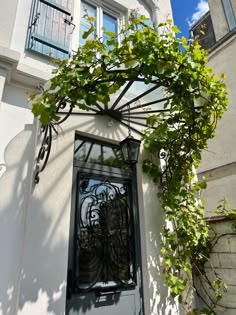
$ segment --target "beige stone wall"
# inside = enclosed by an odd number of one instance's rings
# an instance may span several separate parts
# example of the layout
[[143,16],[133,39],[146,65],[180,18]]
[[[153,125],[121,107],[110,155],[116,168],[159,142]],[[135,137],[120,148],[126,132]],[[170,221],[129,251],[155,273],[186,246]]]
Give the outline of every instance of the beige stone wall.
[[[226,41],[221,39],[228,34],[228,27],[221,0],[209,0],[209,6],[217,41],[222,40],[221,44],[209,54],[209,64],[213,71],[221,75],[223,72],[226,76],[226,82],[229,99],[229,104],[228,109],[223,118],[218,124],[216,132],[216,137],[209,142],[208,149],[203,152],[202,158],[202,162],[198,171],[199,177],[206,176],[208,180],[208,186],[206,190],[202,192],[202,197],[206,203],[207,217],[212,217],[216,216],[216,209],[220,200],[225,199],[229,201],[231,208],[236,208],[236,149],[235,145],[236,131],[236,109],[235,105],[236,95],[236,70],[235,65],[236,43],[236,34],[231,34]],[[211,281],[214,280],[211,264],[215,270],[219,275],[228,285],[228,291],[220,302],[216,310],[217,315],[236,315],[236,302],[235,298],[236,288],[236,236],[233,232],[232,227],[232,222],[222,221],[211,221],[212,230],[211,235],[219,238],[212,251],[210,258],[210,264],[206,265],[206,271]],[[201,293],[209,303],[208,293],[213,298],[209,285],[205,285],[205,289],[201,289]],[[236,8],[236,0],[231,1],[234,11]],[[199,277],[196,281],[199,283]]]
[[235,86],[236,82],[235,68],[236,40],[236,36],[234,35],[211,53],[209,56],[209,64],[217,74],[225,73],[226,77],[226,82],[229,98],[229,103],[227,111],[218,125],[216,132],[216,137],[210,141],[207,150],[204,151],[202,157],[202,162],[198,171],[201,177],[203,175],[209,177],[208,189],[203,193],[203,197],[206,201],[207,205],[208,215],[214,215],[214,210],[216,207],[219,200],[224,198],[228,199],[232,207],[236,207],[235,188],[235,173],[236,151],[235,141],[236,135],[236,110],[235,106],[236,92]]
[[[235,315],[236,309],[236,301],[235,297],[236,291],[236,233],[233,232],[232,225],[233,221],[221,221],[210,223],[211,231],[210,236],[214,238],[216,243],[213,248],[210,257],[210,261],[205,266],[205,271],[211,282],[215,280],[214,272],[216,272],[222,280],[224,282],[227,284],[228,290],[223,296],[215,310],[217,315]],[[208,284],[202,281],[203,286],[200,285],[199,279],[195,281],[198,285],[197,287],[203,298],[210,304],[210,300],[207,294],[214,300],[214,295]],[[198,306],[203,305],[200,299],[198,299]]]

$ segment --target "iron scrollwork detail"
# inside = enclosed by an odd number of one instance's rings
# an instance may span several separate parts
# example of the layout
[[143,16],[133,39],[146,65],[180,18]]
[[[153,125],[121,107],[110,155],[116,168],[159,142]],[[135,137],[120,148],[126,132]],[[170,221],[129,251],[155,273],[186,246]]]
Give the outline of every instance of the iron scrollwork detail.
[[133,248],[131,228],[131,222],[128,198],[127,185],[108,181],[107,179],[102,181],[84,176],[80,176],[78,186],[80,198],[78,206],[78,219],[76,237],[76,286],[81,291],[85,291],[105,287],[108,285],[113,287],[134,285],[135,277],[133,258],[134,254]]
[[[57,116],[61,118],[57,121],[54,121],[45,126],[41,126],[40,131],[40,136],[43,139],[36,159],[36,165],[34,175],[34,183],[38,185],[40,178],[39,174],[44,170],[47,164],[50,155],[53,137],[54,136],[58,136],[57,126],[58,126],[64,122],[71,114],[74,106],[70,105],[68,111],[66,111],[64,115],[59,116]],[[67,100],[63,99],[57,105],[55,114],[59,115],[63,113],[59,111],[66,109],[67,105],[66,101]]]
[[43,138],[42,142],[36,161],[36,166],[34,178],[34,183],[37,184],[38,184],[40,179],[39,174],[43,171],[47,164],[51,149],[52,139],[52,126],[50,125],[46,125],[48,126],[42,126],[40,132],[40,134],[43,134]]

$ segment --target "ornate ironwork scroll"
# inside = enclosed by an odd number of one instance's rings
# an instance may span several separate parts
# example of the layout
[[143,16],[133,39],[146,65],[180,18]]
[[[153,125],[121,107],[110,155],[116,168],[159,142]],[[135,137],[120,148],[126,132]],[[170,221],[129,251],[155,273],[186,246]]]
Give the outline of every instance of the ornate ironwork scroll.
[[42,142],[36,161],[36,167],[35,171],[34,180],[35,184],[38,184],[39,182],[39,173],[43,171],[47,164],[51,149],[52,137],[52,129],[51,125],[46,126],[42,127],[41,126],[40,134],[43,135],[43,139]]
[[78,186],[79,200],[77,209],[78,215],[76,238],[76,253],[75,257],[76,281],[77,288],[80,290],[87,290],[111,286],[126,286],[135,284],[134,274],[134,253],[132,239],[132,226],[130,216],[128,197],[127,184],[113,181],[111,183],[108,179],[102,180],[94,178],[80,175],[78,182]]
[[[74,106],[70,106],[67,112],[59,120],[59,121],[52,122],[45,126],[41,126],[40,133],[41,138],[42,136],[42,141],[41,146],[39,150],[38,155],[36,159],[36,166],[34,174],[34,184],[38,184],[40,179],[39,175],[45,168],[47,164],[50,155],[53,136],[53,135],[57,136],[58,134],[58,130],[57,132],[56,126],[62,124],[71,114]],[[58,103],[56,111],[56,115],[61,110],[66,108],[67,104],[65,100],[63,100]]]

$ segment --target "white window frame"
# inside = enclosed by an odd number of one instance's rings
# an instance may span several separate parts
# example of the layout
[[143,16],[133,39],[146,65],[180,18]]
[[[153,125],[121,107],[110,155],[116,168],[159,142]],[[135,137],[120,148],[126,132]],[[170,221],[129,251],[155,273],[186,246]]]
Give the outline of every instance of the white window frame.
[[[97,13],[96,20],[97,25],[96,26],[96,36],[102,40],[103,36],[102,24],[103,18],[103,13],[105,13],[116,19],[117,19],[117,33],[119,34],[122,24],[124,24],[127,19],[128,15],[128,8],[126,8],[113,2],[113,1],[109,0],[109,2],[105,3],[98,0],[88,0],[86,1],[78,0],[78,2],[74,9],[75,10],[74,19],[73,21],[76,25],[77,26],[75,31],[74,32],[72,42],[72,50],[76,51],[78,49],[79,45],[80,20],[80,11],[83,10],[83,3],[81,2],[87,2],[88,4],[97,8],[96,13]],[[120,42],[120,38],[118,38],[118,42]]]

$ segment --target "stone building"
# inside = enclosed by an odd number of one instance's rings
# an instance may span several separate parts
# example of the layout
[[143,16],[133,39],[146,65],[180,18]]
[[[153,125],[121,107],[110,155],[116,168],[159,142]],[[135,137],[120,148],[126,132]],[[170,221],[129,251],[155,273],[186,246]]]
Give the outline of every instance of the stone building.
[[[217,216],[215,212],[220,200],[227,200],[232,208],[236,208],[236,151],[234,143],[236,132],[236,126],[235,122],[236,114],[235,102],[236,98],[236,65],[235,61],[236,47],[236,0],[209,0],[209,10],[196,24],[192,26],[192,35],[202,43],[203,48],[207,49],[209,54],[209,64],[212,69],[220,75],[225,74],[226,78],[226,82],[229,98],[229,107],[223,118],[219,123],[217,128],[216,137],[209,142],[208,150],[203,153],[203,159],[200,167],[198,171],[198,177],[206,176],[208,180],[208,186],[201,196],[206,200],[207,216],[212,228],[212,232],[218,240],[213,248],[211,258],[211,262],[216,271],[219,275],[228,285],[228,291],[220,302],[221,307],[217,308],[216,313],[229,315],[235,314],[236,304],[235,300],[236,284],[235,273],[236,263],[235,259],[236,251],[236,239],[232,229],[232,222],[223,216]],[[207,285],[207,291],[202,293],[206,298],[206,292],[211,293]],[[212,275],[208,265],[207,270],[211,279]]]
[[[52,66],[49,56],[65,59],[69,57],[82,41],[81,33],[87,26],[82,13],[84,6],[95,19],[97,36],[102,36],[102,25],[115,32],[119,29],[119,24],[127,18],[130,9],[138,8],[140,13],[147,15],[155,23],[172,16],[169,0],[126,1],[122,0],[11,0],[1,2],[0,19],[0,232],[0,315],[19,315],[106,314],[179,314],[178,305],[168,303],[168,289],[164,287],[160,269],[160,232],[162,225],[162,213],[156,197],[155,189],[141,171],[142,152],[136,169],[122,169],[119,143],[127,136],[127,126],[105,115],[75,115],[63,125],[63,130],[58,130],[58,136],[52,138],[51,154],[45,170],[40,175],[40,182],[36,185],[37,169],[44,160],[44,155],[37,156],[42,144],[40,125],[32,114],[27,100],[30,93],[39,91],[51,77]],[[137,84],[126,96],[128,101],[141,93],[145,96],[145,88]],[[117,203],[122,211],[124,220],[117,220]],[[81,257],[78,249],[78,238],[83,255]],[[111,160],[116,162],[116,167],[110,167]],[[112,204],[114,211],[106,215]],[[227,163],[232,162],[230,154]],[[97,212],[96,201],[99,206],[99,213]],[[48,143],[43,143],[49,151]],[[209,166],[215,168],[220,163]],[[100,189],[100,198],[96,195]]]

